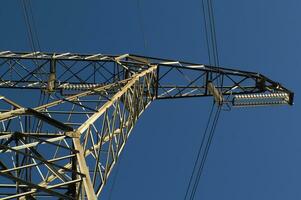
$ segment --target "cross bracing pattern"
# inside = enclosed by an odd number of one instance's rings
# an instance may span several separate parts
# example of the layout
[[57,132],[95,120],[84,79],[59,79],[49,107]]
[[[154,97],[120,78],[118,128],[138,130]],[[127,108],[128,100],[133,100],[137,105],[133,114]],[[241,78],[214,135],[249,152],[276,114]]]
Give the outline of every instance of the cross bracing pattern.
[[101,196],[101,192],[115,164],[119,157],[138,118],[153,100],[212,96],[220,105],[243,106],[273,105],[282,104],[293,105],[293,93],[278,83],[258,73],[191,63],[126,54],[122,55],[105,55],[101,54],[85,55],[66,53],[44,53],[38,52],[22,53],[3,51],[0,55],[0,121],[0,199],[38,199],[42,197],[48,197],[54,199],[96,199]]

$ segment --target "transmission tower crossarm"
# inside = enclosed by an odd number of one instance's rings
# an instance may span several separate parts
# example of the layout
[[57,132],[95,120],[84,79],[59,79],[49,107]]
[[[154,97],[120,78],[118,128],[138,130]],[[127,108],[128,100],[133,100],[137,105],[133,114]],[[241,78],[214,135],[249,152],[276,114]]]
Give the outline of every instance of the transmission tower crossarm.
[[[207,83],[211,81],[223,96],[227,96],[251,94],[259,94],[263,93],[268,94],[286,94],[287,97],[276,103],[293,105],[293,93],[278,83],[258,73],[228,68],[218,67],[180,61],[128,54],[118,55],[90,54],[59,53],[27,52],[20,52],[2,51],[0,54],[0,66],[2,66],[3,72],[0,71],[0,77],[2,77],[2,82],[0,88],[20,88],[67,91],[70,90],[88,90],[104,84],[114,83],[117,80],[121,80],[131,75],[155,65],[157,66],[157,70],[158,80],[155,85],[157,99],[197,97],[211,96],[207,89]],[[26,72],[17,75],[12,79],[8,75],[8,70],[16,71],[21,69]],[[34,65],[28,65],[28,61],[34,61]],[[46,77],[39,74],[49,74]],[[56,77],[55,79],[50,77]]]
[[[0,90],[6,90],[11,89],[15,91],[22,89],[22,95],[30,95],[16,101],[10,97],[0,96],[0,164],[0,198],[12,199],[17,198],[21,199],[36,198],[46,195],[59,199],[98,199],[125,145],[130,134],[138,119],[146,108],[155,100],[213,96],[220,105],[229,104],[236,106],[252,106],[278,104],[293,104],[293,93],[282,85],[258,73],[165,59],[155,58],[128,54],[118,55],[88,54],[28,52],[23,53],[19,52],[3,51],[0,55]],[[28,106],[28,99],[34,99],[32,103],[36,101],[36,92],[42,97],[38,105]]]

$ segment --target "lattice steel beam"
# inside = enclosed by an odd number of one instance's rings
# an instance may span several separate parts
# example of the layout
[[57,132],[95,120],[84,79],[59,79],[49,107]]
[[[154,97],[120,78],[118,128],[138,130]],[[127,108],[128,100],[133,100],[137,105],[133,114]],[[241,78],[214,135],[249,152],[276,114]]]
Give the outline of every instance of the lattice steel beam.
[[[121,55],[83,55],[68,53],[20,53],[5,51],[0,53],[0,94],[5,95],[0,98],[0,198],[9,199],[33,199],[45,196],[60,199],[95,199],[100,196],[102,190],[138,118],[154,99],[164,99],[215,96],[216,101],[237,106],[268,104],[274,103],[293,104],[293,93],[280,84],[269,79],[261,74],[237,70],[190,63],[127,54]],[[22,92],[23,99],[7,97],[9,89]]]

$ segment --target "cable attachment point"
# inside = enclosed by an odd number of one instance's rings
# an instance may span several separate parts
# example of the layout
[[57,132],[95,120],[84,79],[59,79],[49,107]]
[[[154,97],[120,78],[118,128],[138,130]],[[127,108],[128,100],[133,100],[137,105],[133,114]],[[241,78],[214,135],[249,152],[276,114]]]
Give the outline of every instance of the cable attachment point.
[[217,105],[222,105],[224,101],[222,93],[217,89],[211,81],[209,83],[208,81],[207,88],[208,90],[211,95],[213,95],[215,102],[219,104]]

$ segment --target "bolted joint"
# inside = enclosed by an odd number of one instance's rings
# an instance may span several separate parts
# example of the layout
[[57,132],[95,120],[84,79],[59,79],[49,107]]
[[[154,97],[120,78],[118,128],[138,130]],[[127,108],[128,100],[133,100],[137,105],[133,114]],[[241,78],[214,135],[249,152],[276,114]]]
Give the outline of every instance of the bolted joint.
[[266,90],[266,80],[265,79],[261,77],[261,78],[256,79],[256,88],[260,89],[259,90],[259,91],[263,91],[262,92]]
[[50,62],[50,71],[48,79],[47,90],[49,92],[54,92],[56,88],[56,63],[55,59],[51,59]]
[[77,131],[69,131],[65,132],[65,135],[72,138],[79,138],[80,137],[80,133]]
[[215,102],[216,102],[220,105],[222,105],[224,100],[223,97],[222,93],[217,89],[211,81],[209,83],[208,81],[208,85],[207,88],[210,93],[214,98]]

